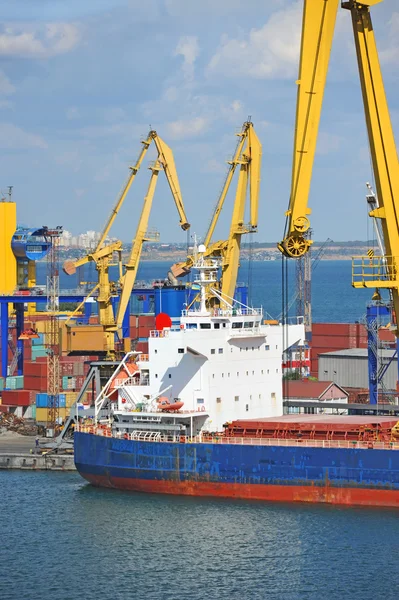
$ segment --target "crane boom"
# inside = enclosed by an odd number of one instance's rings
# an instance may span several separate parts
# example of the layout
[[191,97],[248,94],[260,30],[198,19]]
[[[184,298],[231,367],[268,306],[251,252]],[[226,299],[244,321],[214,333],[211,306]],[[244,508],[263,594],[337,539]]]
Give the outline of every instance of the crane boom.
[[184,208],[180,186],[172,150],[154,131],[155,134],[153,138],[158,152],[158,159],[162,166],[164,171],[180,217],[180,225],[183,230],[189,229],[190,225],[187,220]]
[[[243,151],[231,224],[226,250],[223,257],[221,294],[223,298],[232,299],[234,295],[238,274],[242,234],[253,232],[257,230],[260,177],[260,171],[262,150],[260,142],[253,128],[249,127],[246,145]],[[249,225],[244,225],[244,220],[245,204],[248,182],[250,187],[250,220]]]
[[[173,154],[170,148],[158,135],[156,131],[151,130],[146,139],[142,141],[142,149],[134,166],[129,167],[131,171],[103,230],[95,251],[90,253],[76,261],[66,261],[63,268],[66,273],[70,275],[76,272],[76,268],[91,261],[95,262],[98,273],[98,291],[99,320],[104,332],[105,348],[108,358],[114,358],[115,352],[115,334],[121,326],[135,281],[137,269],[141,254],[143,242],[150,239],[147,234],[147,226],[159,171],[161,167],[165,172],[180,218],[180,224],[183,230],[187,230],[190,226],[187,220],[185,212]],[[152,175],[139,222],[129,261],[125,266],[126,270],[122,276],[122,242],[118,241],[105,245],[105,241],[141,165],[152,140],[157,148],[158,157],[152,169]],[[120,272],[121,294],[117,316],[115,319],[112,304],[112,297],[116,296],[116,290],[109,278],[109,269],[114,253],[117,253]]]
[[353,287],[380,288],[387,288],[391,290],[395,314],[399,316],[399,167],[397,151],[382,76],[369,7],[383,0],[364,0],[360,2],[350,1],[341,3],[344,8],[349,9],[351,13],[358,65],[365,115],[378,201],[378,207],[369,212],[370,216],[381,220],[385,250],[385,257],[363,257],[359,270],[358,258],[354,258],[353,267]]
[[305,236],[311,224],[308,217],[311,212],[308,202],[318,131],[333,36],[339,0],[304,0],[300,57],[297,97],[296,119],[292,166],[291,188],[289,206],[286,214],[286,223],[283,240],[278,245],[279,250],[285,255],[289,257],[299,258],[309,250],[312,241]]
[[134,166],[129,167],[130,171],[129,177],[124,185],[120,194],[105,226],[103,230],[95,251],[98,251],[102,248],[104,243],[124,201],[142,163],[152,140],[157,137],[156,131],[151,130],[146,139],[141,142],[143,146],[141,150],[138,158]]
[[216,206],[213,213],[207,232],[204,238],[204,244],[206,248],[210,243],[227,195],[233,177],[237,166],[240,162],[240,157],[242,153],[244,145],[246,141],[249,129],[253,127],[251,121],[246,121],[243,125],[240,132],[236,134],[239,138],[232,160],[228,161],[230,167]]
[[[239,139],[233,158],[227,163],[230,165],[226,179],[219,197],[207,232],[204,239],[205,257],[217,257],[222,258],[221,297],[232,298],[234,294],[238,275],[241,241],[242,235],[257,231],[260,181],[262,153],[262,147],[258,137],[255,132],[252,122],[248,120],[243,125],[238,135]],[[240,167],[233,211],[228,239],[212,242],[212,237],[223,207],[234,174],[238,166]],[[195,256],[188,256],[186,261],[171,266],[171,273],[174,279],[188,274],[195,260]],[[249,183],[249,224],[244,224],[245,206],[247,193]]]
[[159,137],[155,140],[159,145],[159,158],[150,169],[152,173],[146,197],[145,197],[143,206],[132,247],[131,253],[128,261],[125,266],[126,271],[122,279],[121,294],[116,319],[116,328],[121,329],[123,320],[127,308],[137,275],[138,266],[140,259],[144,242],[153,239],[147,232],[149,219],[151,210],[159,172],[161,168],[161,163],[168,180],[180,219],[180,224],[183,230],[187,229],[189,226],[186,216],[181,195],[180,188],[172,152],[170,148]]

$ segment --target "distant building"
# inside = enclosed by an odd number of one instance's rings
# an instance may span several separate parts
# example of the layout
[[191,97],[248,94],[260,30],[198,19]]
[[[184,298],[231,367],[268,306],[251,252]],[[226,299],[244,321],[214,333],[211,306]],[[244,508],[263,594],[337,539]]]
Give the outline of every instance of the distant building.
[[331,381],[293,380],[287,380],[283,382],[283,398],[294,402],[297,401],[301,403],[305,402],[311,404],[315,402],[332,402],[337,404],[337,408],[317,408],[310,406],[298,407],[292,406],[288,408],[288,413],[309,414],[347,414],[347,411],[343,405],[347,404],[349,395],[345,390],[335,383]]

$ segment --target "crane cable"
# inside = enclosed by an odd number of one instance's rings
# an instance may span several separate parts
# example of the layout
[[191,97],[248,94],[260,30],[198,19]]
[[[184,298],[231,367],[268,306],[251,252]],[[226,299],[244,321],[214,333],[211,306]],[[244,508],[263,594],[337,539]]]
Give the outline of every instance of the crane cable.
[[[288,364],[288,356],[285,352],[288,348],[288,299],[289,295],[288,276],[288,270],[289,260],[286,256],[282,255],[282,331],[282,365],[284,365],[284,358],[286,358]],[[290,379],[288,370],[286,371],[287,377],[288,378],[284,379],[284,373],[282,373],[283,387],[283,398],[289,398],[289,383]]]

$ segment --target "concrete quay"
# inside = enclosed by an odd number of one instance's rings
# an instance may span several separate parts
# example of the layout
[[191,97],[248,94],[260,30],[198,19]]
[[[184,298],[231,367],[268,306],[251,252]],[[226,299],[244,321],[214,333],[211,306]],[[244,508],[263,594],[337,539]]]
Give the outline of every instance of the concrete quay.
[[[10,469],[31,470],[44,471],[42,470],[63,471],[75,471],[74,459],[73,454],[59,454],[51,453],[43,454],[36,452],[34,436],[23,436],[10,432],[0,433],[0,469]],[[49,441],[44,439],[42,441]]]
[[7,453],[0,453],[0,469],[9,469],[32,470],[43,471],[41,470],[62,471],[75,471],[76,469],[73,455],[66,455],[48,454],[46,455],[17,453],[19,454]]

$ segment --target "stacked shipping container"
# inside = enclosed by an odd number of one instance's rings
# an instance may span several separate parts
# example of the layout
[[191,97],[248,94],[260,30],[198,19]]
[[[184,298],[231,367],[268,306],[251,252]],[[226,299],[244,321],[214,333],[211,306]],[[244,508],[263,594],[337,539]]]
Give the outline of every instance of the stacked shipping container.
[[311,375],[318,378],[318,355],[336,350],[342,350],[350,348],[367,348],[367,332],[365,326],[359,323],[313,323],[312,328],[311,355]]

